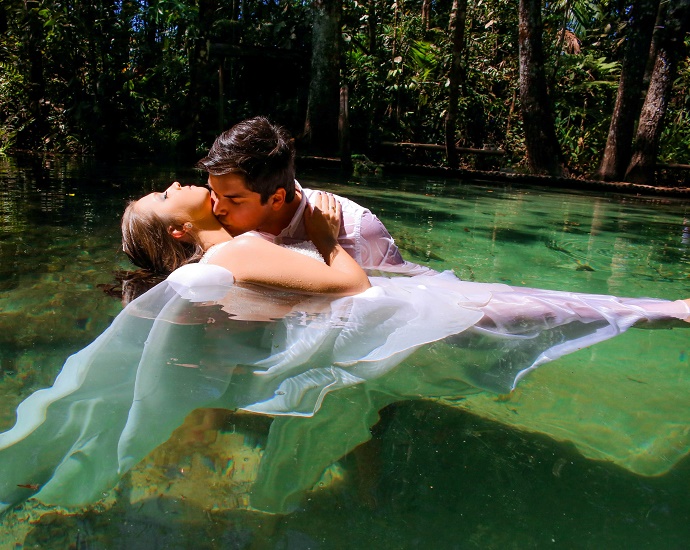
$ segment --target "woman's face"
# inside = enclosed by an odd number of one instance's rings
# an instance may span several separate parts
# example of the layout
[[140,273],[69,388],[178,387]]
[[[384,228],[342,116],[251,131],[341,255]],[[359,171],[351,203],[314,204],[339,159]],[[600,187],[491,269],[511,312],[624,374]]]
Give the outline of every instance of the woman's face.
[[136,209],[142,212],[152,212],[162,219],[181,223],[190,222],[198,222],[213,216],[211,198],[207,188],[195,186],[181,186],[177,181],[162,192],[154,192],[140,199],[136,204]]

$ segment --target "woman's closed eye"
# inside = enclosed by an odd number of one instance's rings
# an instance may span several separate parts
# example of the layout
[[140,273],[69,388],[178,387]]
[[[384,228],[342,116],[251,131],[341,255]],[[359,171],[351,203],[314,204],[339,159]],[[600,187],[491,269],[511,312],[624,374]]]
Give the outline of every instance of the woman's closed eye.
[[166,190],[163,194],[163,198],[164,200],[168,198],[168,191]]

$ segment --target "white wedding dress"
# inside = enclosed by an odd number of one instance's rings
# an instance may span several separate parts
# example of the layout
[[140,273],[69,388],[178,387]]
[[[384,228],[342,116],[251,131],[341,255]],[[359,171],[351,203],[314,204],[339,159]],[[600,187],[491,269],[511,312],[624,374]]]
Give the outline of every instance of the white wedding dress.
[[[47,504],[84,505],[100,499],[128,470],[169,437],[191,411],[205,406],[238,409],[275,416],[251,506],[277,512],[289,511],[326,466],[368,438],[380,407],[399,399],[456,395],[483,390],[508,393],[525,374],[542,364],[625,331],[635,323],[683,318],[690,313],[685,303],[550,291],[459,281],[451,272],[413,277],[372,278],[372,288],[359,295],[336,299],[237,286],[230,271],[202,263],[185,266],[125,307],[108,329],[90,345],[68,359],[52,387],[35,392],[18,406],[16,426],[0,436],[0,511],[32,496]],[[448,350],[431,368],[415,368],[415,361],[404,361],[416,351],[435,342]],[[296,466],[293,454],[296,444],[308,459]],[[296,479],[288,489],[281,484],[287,477]]]

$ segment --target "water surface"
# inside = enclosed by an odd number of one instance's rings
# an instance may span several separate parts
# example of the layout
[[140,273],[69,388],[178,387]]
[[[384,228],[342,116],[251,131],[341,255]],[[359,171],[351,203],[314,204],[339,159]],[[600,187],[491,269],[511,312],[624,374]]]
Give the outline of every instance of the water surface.
[[[487,394],[401,402],[384,409],[370,441],[329,468],[299,510],[287,516],[272,516],[247,508],[270,421],[263,417],[204,410],[193,414],[176,434],[92,508],[73,512],[27,504],[0,517],[1,548],[22,544],[28,547],[155,548],[419,548],[432,544],[440,548],[539,548],[552,545],[577,548],[684,547],[690,535],[690,464],[685,457],[690,449],[690,332],[633,330],[619,338],[554,362],[531,374],[510,397]],[[452,269],[463,279],[626,296],[650,296],[673,299],[690,295],[690,203],[678,200],[575,192],[413,177],[342,181],[335,173],[304,173],[299,179],[304,186],[328,189],[368,206],[386,223],[407,259],[439,269]],[[200,184],[202,176],[188,169],[55,159],[0,159],[0,430],[12,427],[16,405],[31,392],[50,385],[67,357],[94,340],[121,309],[121,302],[104,291],[115,284],[114,273],[129,266],[119,247],[119,218],[127,200],[177,180]],[[420,368],[434,356],[419,357]]]

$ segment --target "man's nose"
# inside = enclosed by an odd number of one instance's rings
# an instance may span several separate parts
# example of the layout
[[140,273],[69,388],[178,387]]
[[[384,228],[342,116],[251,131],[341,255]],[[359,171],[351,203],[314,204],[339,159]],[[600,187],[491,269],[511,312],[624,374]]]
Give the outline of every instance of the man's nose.
[[213,201],[213,214],[216,216],[222,216],[226,214],[227,212],[221,201],[217,199]]

